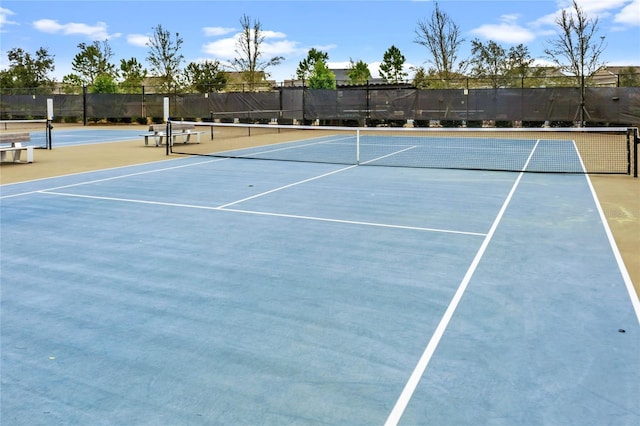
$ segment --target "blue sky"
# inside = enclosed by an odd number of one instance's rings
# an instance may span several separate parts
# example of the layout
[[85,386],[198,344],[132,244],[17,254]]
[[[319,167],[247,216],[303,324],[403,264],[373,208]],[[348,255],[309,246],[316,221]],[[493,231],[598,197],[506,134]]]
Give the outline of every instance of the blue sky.
[[[71,61],[79,51],[78,44],[108,39],[114,55],[112,62],[135,57],[147,67],[148,48],[145,44],[154,27],[161,25],[172,33],[179,33],[184,41],[181,52],[185,58],[186,63],[206,59],[228,61],[235,56],[235,37],[240,27],[240,19],[244,14],[260,22],[265,38],[262,48],[264,57],[281,56],[287,58],[279,65],[268,69],[272,79],[279,81],[292,78],[299,63],[312,47],[328,53],[330,67],[346,68],[350,60],[361,60],[369,64],[373,77],[378,77],[377,67],[389,47],[395,45],[405,57],[407,67],[428,66],[429,55],[425,47],[415,43],[418,22],[428,22],[434,7],[431,0],[359,1],[293,1],[186,1],[150,0],[110,1],[106,0],[62,1],[3,0],[0,4],[0,68],[6,68],[8,50],[18,47],[32,54],[42,46],[54,57],[56,68],[53,76],[58,79],[71,72]],[[545,63],[544,50],[550,40],[556,37],[557,27],[553,22],[561,9],[570,6],[570,0],[495,0],[491,1],[439,0],[439,6],[459,27],[464,41],[459,53],[460,60],[468,57],[472,39],[494,40],[506,48],[522,43],[528,47],[531,54],[541,64]],[[603,59],[609,65],[640,65],[640,0],[579,0],[579,4],[591,18],[599,18],[599,35],[605,36],[606,44]]]

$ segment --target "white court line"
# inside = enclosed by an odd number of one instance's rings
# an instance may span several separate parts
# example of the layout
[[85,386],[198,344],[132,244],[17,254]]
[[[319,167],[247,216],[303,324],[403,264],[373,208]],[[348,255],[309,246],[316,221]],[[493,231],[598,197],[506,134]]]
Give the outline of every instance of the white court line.
[[[207,206],[133,199],[65,193],[57,190],[75,186],[79,186],[82,184],[74,184],[45,190],[33,191],[37,193],[80,198],[114,201],[185,208],[225,211],[238,213],[291,218],[328,222],[351,224],[365,226],[369,226],[402,229],[406,229],[430,232],[434,232],[480,236],[485,236],[486,234],[474,232],[434,228],[417,227],[378,223],[336,219],[319,217],[286,214],[265,212],[237,209],[230,209],[229,207],[243,202],[265,196],[276,192],[335,174],[358,167],[357,165],[352,165],[306,179],[289,184],[226,204],[219,206]],[[100,182],[116,178],[108,178],[94,181],[92,182]],[[178,166],[164,169],[167,170],[186,166]]]
[[640,324],[640,295],[638,295],[636,291],[621,254],[616,243],[612,232],[609,226],[606,216],[597,196],[597,192],[593,186],[590,177],[586,172],[586,168],[582,159],[575,141],[572,141],[586,180],[597,209],[610,246],[616,260],[620,272],[624,282],[637,318]]
[[432,336],[387,419],[385,426],[397,425],[414,393],[416,388],[426,369],[432,357],[462,298],[475,271],[500,223],[505,212],[511,201],[529,163],[538,145],[539,139],[532,150],[522,170],[519,174],[495,219],[488,233],[482,243],[472,262]]
[[[194,166],[208,163],[229,160],[224,158],[218,158],[209,160],[175,166],[161,168],[132,173],[105,178],[92,180],[65,185],[49,188],[23,192],[4,196],[0,196],[0,200],[3,199],[50,191],[55,191],[61,189],[80,186],[125,178],[159,172],[160,172]],[[140,164],[138,165],[130,165],[107,169],[96,170],[60,176],[49,177],[30,181],[13,183],[4,185],[14,185],[45,180],[62,178],[106,171],[143,166],[145,164]],[[161,161],[174,161],[181,160],[183,159],[172,159]]]
[[[119,178],[124,176],[103,179],[57,187],[33,192],[38,193],[62,196],[113,201],[166,206],[188,208],[225,211],[238,213],[290,218],[328,222],[351,224],[358,225],[434,232],[479,236],[483,236],[487,234],[475,232],[436,228],[418,227],[379,223],[297,215],[237,209],[232,209],[228,207],[247,201],[268,195],[286,189],[358,167],[358,165],[352,165],[306,179],[295,182],[219,206],[206,206],[186,204],[111,197],[85,195],[60,192],[61,189],[92,183],[101,182]],[[411,147],[369,161],[375,161],[415,147]],[[190,166],[190,164],[161,169],[166,170]],[[150,172],[140,172],[126,176],[133,176]],[[217,160],[204,161],[196,164],[200,164]]]
[[338,219],[287,214],[264,212],[245,210],[220,208],[220,210],[232,212],[249,214],[269,216],[289,218],[305,220],[316,221],[339,223],[365,226],[389,228],[421,231],[428,232],[446,233],[479,236],[485,236],[486,234],[474,232],[422,227],[389,224]]
[[613,234],[608,224],[606,216],[601,206],[593,186],[588,175],[585,175],[587,182],[596,205],[597,209],[611,248],[617,263],[619,269],[631,300],[632,305],[639,323],[640,323],[640,295],[636,293],[633,283],[624,263],[624,261],[615,241]]
[[323,174],[296,182],[289,184],[258,194],[252,196],[219,206],[220,210],[221,209],[253,199],[261,197],[275,192],[295,186],[315,180],[334,174],[338,173],[357,167],[355,164],[351,166],[345,167]]
[[382,156],[378,157],[374,159],[370,160],[361,163],[359,164],[365,165],[394,155],[417,148],[417,146],[413,145],[415,146],[410,146],[407,148]]
[[325,222],[357,225],[361,226],[378,227],[396,229],[412,230],[426,232],[446,233],[453,234],[477,236],[485,236],[486,234],[468,231],[464,231],[434,228],[400,225],[339,219],[289,214],[236,209],[230,209],[219,206],[208,206],[189,204],[154,201],[101,196],[88,195],[68,193],[56,191],[44,190],[46,191],[36,191],[37,193],[67,197],[131,203],[162,206],[227,212],[245,214],[297,219],[303,220]]

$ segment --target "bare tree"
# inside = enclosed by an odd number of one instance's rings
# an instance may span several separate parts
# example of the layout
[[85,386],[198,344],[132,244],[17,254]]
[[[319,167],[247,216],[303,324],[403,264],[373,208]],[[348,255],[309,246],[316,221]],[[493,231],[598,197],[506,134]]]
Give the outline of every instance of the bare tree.
[[435,2],[435,7],[430,20],[426,22],[422,21],[418,22],[418,27],[415,31],[417,37],[415,42],[426,47],[433,58],[431,61],[435,67],[435,73],[438,77],[446,80],[452,77],[456,73],[460,73],[464,71],[465,63],[457,61],[457,55],[460,45],[465,40],[461,37],[459,27],[452,20],[447,13],[441,10],[437,2]]
[[580,122],[584,125],[585,113],[585,78],[591,75],[604,65],[599,59],[604,49],[604,36],[598,38],[598,18],[590,19],[579,5],[577,0],[573,0],[572,9],[563,9],[560,15],[555,21],[560,31],[557,38],[548,41],[549,46],[545,51],[546,55],[562,70],[567,72],[575,77],[581,89]]
[[265,70],[271,66],[278,65],[284,58],[277,55],[266,61],[261,60],[262,53],[261,46],[265,38],[260,22],[255,19],[252,24],[250,17],[243,15],[240,21],[242,27],[242,31],[236,44],[236,53],[240,56],[232,60],[232,67],[243,75],[243,81],[249,83],[253,88],[257,82],[263,81],[268,75]]
[[152,74],[160,78],[162,89],[167,90],[176,89],[179,83],[179,79],[181,72],[180,66],[184,59],[183,55],[178,53],[183,43],[182,39],[177,32],[174,40],[168,30],[164,30],[162,26],[159,25],[153,28],[154,32],[147,45],[149,48],[149,54],[146,58],[150,65],[150,69]]

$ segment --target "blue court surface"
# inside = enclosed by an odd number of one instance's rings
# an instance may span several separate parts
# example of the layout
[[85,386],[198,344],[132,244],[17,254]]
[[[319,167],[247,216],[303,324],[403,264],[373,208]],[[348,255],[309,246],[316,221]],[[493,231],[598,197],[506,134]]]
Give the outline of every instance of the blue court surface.
[[1,186],[1,423],[9,425],[285,425],[472,425],[640,425],[640,305],[587,176],[550,174],[381,167],[193,157]]
[[[113,129],[109,130],[103,129],[59,127],[54,123],[52,132],[53,136],[52,141],[53,148],[71,146],[102,143],[106,143],[141,139],[140,135],[145,130],[135,129]],[[46,134],[43,129],[42,131],[30,131],[31,141],[25,145],[30,145],[40,147],[47,147]]]

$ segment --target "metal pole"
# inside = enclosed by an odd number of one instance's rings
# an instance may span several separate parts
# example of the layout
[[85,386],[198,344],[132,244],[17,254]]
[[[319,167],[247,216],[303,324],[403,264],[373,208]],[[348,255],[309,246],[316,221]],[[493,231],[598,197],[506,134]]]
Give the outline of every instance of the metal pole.
[[170,153],[170,145],[172,140],[171,131],[171,121],[167,119],[166,126],[166,134],[165,138],[166,146],[166,155],[168,156]]

